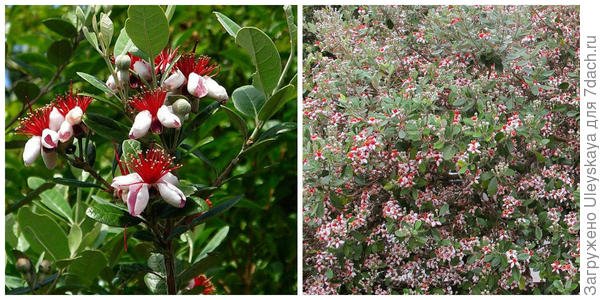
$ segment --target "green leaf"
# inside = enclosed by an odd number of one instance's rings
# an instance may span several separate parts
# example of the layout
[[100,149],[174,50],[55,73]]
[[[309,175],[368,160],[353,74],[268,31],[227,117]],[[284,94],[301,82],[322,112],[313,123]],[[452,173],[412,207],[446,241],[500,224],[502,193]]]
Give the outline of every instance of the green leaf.
[[263,91],[265,95],[270,96],[277,85],[281,72],[281,59],[273,41],[262,31],[253,27],[244,27],[239,30],[236,36],[236,43],[246,50],[250,56],[253,64],[257,69],[253,77],[253,84],[258,88]]
[[82,236],[83,234],[81,228],[76,224],[72,224],[71,227],[70,231],[68,237],[67,235],[69,250],[72,257],[77,251],[77,250],[81,244],[82,240]]
[[149,268],[158,273],[165,274],[166,272],[164,258],[163,254],[157,253],[152,253],[148,259],[147,264]]
[[39,215],[33,212],[27,207],[20,209],[17,216],[17,219],[23,235],[33,250],[39,253],[45,252],[55,261],[60,259],[67,258],[70,256],[67,237],[62,228],[53,220],[49,217],[44,215]]
[[537,240],[541,240],[543,236],[543,232],[542,231],[539,227],[535,227],[535,235]]
[[296,89],[294,85],[287,85],[279,90],[271,97],[266,101],[260,110],[258,116],[258,120],[265,121],[269,119],[278,111],[289,101],[296,98]]
[[451,160],[454,156],[456,153],[456,147],[455,147],[452,145],[446,145],[443,150],[442,153],[443,159],[446,160]]
[[72,48],[71,43],[67,40],[56,41],[51,44],[47,51],[47,57],[49,62],[57,66],[63,65],[68,62],[72,54]]
[[47,207],[54,212],[63,217],[70,222],[73,223],[72,217],[72,209],[69,204],[67,197],[57,189],[56,188],[44,192],[40,194],[41,202]]
[[334,275],[332,270],[331,269],[327,269],[326,273],[326,277],[329,279],[332,279]]
[[139,224],[142,220],[138,218],[131,216],[125,209],[121,209],[116,206],[108,204],[103,204],[96,202],[91,205],[86,211],[86,215],[91,218],[99,222],[110,226],[119,227],[130,227]]
[[108,262],[106,257],[100,250],[84,250],[75,259],[70,262],[67,272],[68,278],[85,286],[91,285],[105,267],[107,267]]
[[262,133],[257,140],[260,141],[274,138],[281,134],[291,131],[296,130],[297,126],[297,124],[293,122],[286,122],[275,125]]
[[100,114],[92,113],[86,113],[83,118],[83,122],[96,133],[108,139],[113,141],[117,141],[122,139],[128,136],[128,128],[113,119]]
[[112,39],[114,32],[114,27],[112,21],[108,15],[104,13],[101,13],[100,22],[100,31],[103,43],[104,43],[105,47],[105,49],[107,49],[111,46]]
[[137,157],[142,151],[141,147],[141,143],[139,141],[132,139],[128,139],[123,141],[122,146],[122,154],[121,159],[123,159],[126,163],[130,163],[131,162],[131,158],[132,156]]
[[63,185],[80,188],[78,187],[89,188],[103,188],[99,185],[94,183],[81,181],[74,179],[55,177],[57,178],[53,178],[53,181],[58,184]]
[[112,90],[103,82],[99,80],[95,77],[92,75],[86,73],[80,72],[76,72],[78,76],[79,76],[86,81],[95,87],[108,94],[113,94]]
[[497,189],[498,184],[497,177],[493,177],[488,184],[487,191],[488,196],[491,196],[489,197],[496,195]]
[[116,40],[114,48],[114,52],[113,52],[115,57],[125,54],[129,52],[134,52],[138,50],[133,43],[127,34],[127,33],[124,27],[123,29],[121,29],[120,33]]
[[255,87],[251,85],[247,85],[238,88],[233,92],[231,97],[233,101],[235,108],[243,114],[249,117],[256,118],[258,117],[259,113],[265,102],[265,94],[261,91]]
[[69,22],[65,20],[57,18],[52,18],[42,21],[42,22],[47,28],[56,33],[59,34],[64,37],[69,38],[75,37],[77,35],[77,31],[75,27]]
[[218,12],[214,12],[219,22],[227,32],[232,37],[236,38],[238,32],[241,28],[241,27],[229,18],[223,14]]
[[202,250],[197,257],[194,262],[197,262],[201,260],[207,256],[207,255],[213,251],[220,245],[227,235],[229,231],[229,226],[226,226],[219,229],[219,230],[211,239]]
[[170,240],[204,222],[208,219],[221,213],[227,210],[232,207],[241,200],[242,196],[240,195],[233,198],[218,204],[211,209],[199,216],[193,219],[186,225],[178,226],[172,231],[167,240]]
[[450,204],[446,203],[440,208],[439,213],[440,216],[444,216],[448,214],[449,212],[449,205]]
[[39,87],[35,84],[29,81],[18,81],[14,87],[13,86],[13,91],[17,97],[17,98],[23,102],[36,98],[40,92],[40,91]]
[[231,124],[240,131],[242,135],[244,140],[246,139],[248,133],[248,129],[245,120],[237,113],[228,107],[226,106],[222,106],[222,107],[228,116]]
[[89,43],[94,47],[94,49],[101,54],[102,54],[102,52],[99,47],[97,38],[94,32],[89,32],[89,31],[87,27],[83,27],[82,32],[83,30],[84,35]]
[[167,22],[170,22],[174,14],[176,7],[176,5],[168,5],[165,11],[165,15],[167,19]]
[[166,283],[164,279],[158,275],[153,273],[147,273],[144,277],[144,281],[151,293],[156,294],[162,294],[166,293],[167,289],[166,287]]
[[126,32],[138,49],[142,51],[151,58],[154,58],[167,44],[169,37],[169,30],[167,17],[160,6],[131,5],[128,9],[128,18],[125,23]]

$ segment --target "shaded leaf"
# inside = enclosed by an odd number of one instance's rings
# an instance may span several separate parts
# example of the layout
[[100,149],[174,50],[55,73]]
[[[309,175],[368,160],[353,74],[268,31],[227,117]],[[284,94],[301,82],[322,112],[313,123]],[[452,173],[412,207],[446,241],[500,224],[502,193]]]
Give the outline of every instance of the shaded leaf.
[[250,56],[253,64],[256,68],[253,83],[257,88],[263,91],[265,95],[270,96],[277,85],[282,69],[280,56],[274,43],[265,33],[258,29],[253,27],[244,27],[237,32],[236,39],[236,43],[245,49]]

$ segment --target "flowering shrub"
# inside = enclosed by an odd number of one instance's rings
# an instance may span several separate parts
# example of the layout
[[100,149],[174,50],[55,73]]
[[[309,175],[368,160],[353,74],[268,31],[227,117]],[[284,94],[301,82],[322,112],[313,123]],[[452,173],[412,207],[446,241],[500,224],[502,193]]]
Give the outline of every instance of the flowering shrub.
[[[23,108],[16,113],[7,104],[7,113],[15,121],[7,121],[7,148],[16,149],[6,164],[20,170],[7,182],[7,276],[6,293],[104,293],[202,294],[254,292],[250,284],[255,276],[271,272],[280,279],[283,271],[277,249],[243,252],[245,261],[241,262],[219,244],[272,243],[272,237],[245,235],[270,218],[241,218],[246,226],[216,216],[237,205],[263,213],[280,213],[294,226],[293,217],[277,208],[281,195],[278,178],[265,185],[262,170],[279,164],[281,159],[290,159],[286,153],[290,137],[286,133],[295,129],[295,123],[281,121],[295,115],[294,110],[283,109],[296,95],[294,68],[295,27],[292,7],[276,8],[282,19],[276,35],[286,38],[279,46],[289,52],[287,62],[282,63],[280,50],[267,34],[256,27],[241,26],[220,12],[206,15],[220,45],[198,37],[197,28],[187,31],[187,37],[169,27],[169,22],[177,14],[175,6],[132,6],[126,7],[76,6],[61,19],[53,18],[42,21],[47,28],[62,38],[48,46],[47,59],[56,66],[55,74],[42,89],[25,80],[18,81],[11,90]],[[90,71],[76,55],[87,55],[98,64]],[[244,240],[227,241],[231,225]],[[15,67],[25,78],[38,79],[35,73]],[[269,188],[269,196],[262,200],[254,189]],[[69,70],[62,88],[57,83],[68,66]],[[264,264],[280,265],[270,270]],[[15,58],[12,63],[28,64]],[[209,51],[214,57],[198,54]],[[292,292],[292,284],[288,284],[286,292]],[[232,264],[241,264],[239,272]],[[258,284],[263,292],[272,292]]]
[[579,20],[577,7],[451,6],[375,6],[369,7],[314,8],[306,10],[304,109],[304,293],[313,294],[573,294],[578,293],[579,243],[578,203],[579,161],[579,90],[578,86]]

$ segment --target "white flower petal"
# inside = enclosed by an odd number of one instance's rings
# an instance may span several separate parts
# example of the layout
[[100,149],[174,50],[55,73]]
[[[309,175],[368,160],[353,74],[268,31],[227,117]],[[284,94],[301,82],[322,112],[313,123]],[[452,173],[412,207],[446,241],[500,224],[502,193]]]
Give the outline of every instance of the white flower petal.
[[116,91],[118,88],[117,86],[114,78],[113,75],[110,75],[106,82],[106,84],[112,91]]
[[227,101],[229,97],[228,96],[227,92],[224,87],[220,85],[213,79],[209,76],[204,76],[204,84],[207,90],[207,95],[212,98],[221,101]]
[[53,131],[58,131],[65,118],[58,110],[55,106],[50,113],[49,118],[49,122],[48,127]]
[[23,156],[23,160],[25,165],[28,166],[30,165],[36,160],[40,153],[41,149],[41,137],[39,136],[32,136],[26,143],[24,147]]
[[44,129],[42,133],[42,145],[48,149],[52,149],[56,147],[58,143],[59,139],[58,134],[57,132],[49,129]]
[[169,128],[177,128],[181,127],[181,123],[180,119],[176,115],[172,113],[172,109],[170,109],[166,106],[164,105],[159,108],[159,109],[157,113],[157,117],[161,124],[166,127]]
[[159,179],[158,182],[164,182],[172,184],[176,186],[179,186],[179,181],[177,177],[170,172],[168,172]]
[[111,186],[117,189],[128,189],[131,185],[138,184],[143,182],[142,178],[140,177],[138,173],[131,173],[131,174],[114,177]]
[[131,129],[129,133],[129,138],[136,139],[145,136],[150,128],[152,121],[152,115],[147,109],[138,113],[135,118]]
[[138,76],[146,80],[148,80],[152,78],[152,71],[149,64],[145,61],[139,60],[140,61],[136,61],[133,65],[133,69]]
[[83,111],[79,106],[75,106],[74,108],[69,111],[65,117],[66,121],[67,121],[72,125],[76,125],[80,123],[83,115]]
[[61,124],[59,131],[58,130],[59,141],[61,142],[65,142],[69,140],[72,137],[73,133],[73,127],[69,122],[65,121]]
[[185,196],[182,191],[178,189],[175,185],[167,182],[163,182],[161,183],[157,183],[156,185],[162,198],[168,203],[173,206],[181,208],[185,205],[185,200],[186,200]]
[[198,98],[202,98],[208,94],[208,91],[204,83],[204,78],[193,72],[189,74],[188,78],[187,89],[190,94]]
[[186,79],[184,74],[179,70],[176,71],[176,72],[167,77],[163,83],[163,87],[164,87],[171,91],[175,90],[182,86],[185,82]]
[[56,151],[52,150],[49,150],[41,149],[41,152],[43,160],[45,164],[48,169],[53,169],[56,165],[58,156]]

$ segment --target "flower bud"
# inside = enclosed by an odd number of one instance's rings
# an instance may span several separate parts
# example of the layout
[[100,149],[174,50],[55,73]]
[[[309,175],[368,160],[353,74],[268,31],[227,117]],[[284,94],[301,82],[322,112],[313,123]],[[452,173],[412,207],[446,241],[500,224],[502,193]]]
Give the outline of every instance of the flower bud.
[[122,87],[127,86],[129,83],[130,78],[129,71],[127,70],[118,70],[117,73],[117,77],[119,81],[119,86]]
[[44,259],[40,264],[39,269],[39,271],[45,274],[50,274],[51,272],[51,262],[48,260]]
[[127,55],[118,55],[115,61],[117,69],[118,70],[129,70],[130,65],[131,61],[130,57]]
[[24,273],[28,273],[31,271],[32,265],[30,260],[26,257],[19,257],[16,262],[15,265],[16,268],[19,272]]
[[188,114],[191,110],[191,104],[186,100],[187,99],[181,98],[177,100],[172,104],[173,111],[176,115],[181,116]]

